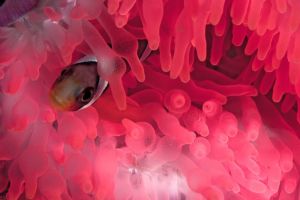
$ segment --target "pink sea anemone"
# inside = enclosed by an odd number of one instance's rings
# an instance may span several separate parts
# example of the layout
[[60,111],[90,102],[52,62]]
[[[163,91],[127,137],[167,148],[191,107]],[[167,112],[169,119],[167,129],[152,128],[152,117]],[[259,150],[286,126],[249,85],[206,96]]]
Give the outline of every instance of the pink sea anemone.
[[[214,199],[219,200],[268,199],[295,200],[300,198],[299,174],[300,160],[300,63],[300,0],[294,0],[83,0],[57,0],[25,1],[6,0],[0,10],[0,122],[0,198],[13,199],[67,200],[112,199],[123,200],[127,199],[150,200],[185,199],[189,200]],[[62,69],[82,57],[93,54],[98,58],[98,74],[109,83],[109,87],[91,107],[74,112],[63,112],[53,109],[49,101],[49,90]],[[150,55],[140,59],[139,54],[145,49],[141,46],[147,42]]]

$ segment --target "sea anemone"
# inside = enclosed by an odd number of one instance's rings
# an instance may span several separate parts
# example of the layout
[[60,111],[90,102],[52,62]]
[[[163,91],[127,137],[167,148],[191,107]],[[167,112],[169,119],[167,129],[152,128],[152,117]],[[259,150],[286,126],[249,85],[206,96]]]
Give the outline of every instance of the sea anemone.
[[[0,173],[0,198],[15,199],[65,200],[112,199],[122,200],[129,199],[150,200],[185,199],[189,200],[214,199],[220,200],[265,199],[295,200],[300,198],[299,174],[300,160],[300,74],[300,0],[81,0],[22,0],[0,0]],[[56,110],[49,100],[49,91],[63,69],[86,55],[94,55],[98,61],[97,70],[100,77],[108,82],[108,87],[92,106],[76,111],[66,111]]]

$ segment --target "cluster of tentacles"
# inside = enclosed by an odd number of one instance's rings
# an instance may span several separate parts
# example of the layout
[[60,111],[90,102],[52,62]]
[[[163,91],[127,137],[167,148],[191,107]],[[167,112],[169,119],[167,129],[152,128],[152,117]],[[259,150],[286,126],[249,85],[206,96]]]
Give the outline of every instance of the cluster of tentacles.
[[[119,0],[55,0],[27,1],[5,0],[0,8],[0,194],[8,199],[143,199],[219,199],[231,200],[254,199],[286,199],[294,200],[300,198],[299,173],[300,153],[300,97],[300,0],[294,0]],[[50,107],[48,95],[50,88],[62,69],[83,56],[93,54],[101,64],[98,68],[99,75],[109,82],[109,88],[91,107],[75,112],[59,112]],[[152,53],[142,62],[139,57],[145,49]]]

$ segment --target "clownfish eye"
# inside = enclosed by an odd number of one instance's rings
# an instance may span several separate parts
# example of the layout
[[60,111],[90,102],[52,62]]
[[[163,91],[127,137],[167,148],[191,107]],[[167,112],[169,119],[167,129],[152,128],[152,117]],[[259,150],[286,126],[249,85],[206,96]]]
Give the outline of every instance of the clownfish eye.
[[82,103],[86,103],[92,100],[93,96],[94,96],[95,90],[93,87],[88,87],[86,88],[81,92],[80,96],[80,100]]

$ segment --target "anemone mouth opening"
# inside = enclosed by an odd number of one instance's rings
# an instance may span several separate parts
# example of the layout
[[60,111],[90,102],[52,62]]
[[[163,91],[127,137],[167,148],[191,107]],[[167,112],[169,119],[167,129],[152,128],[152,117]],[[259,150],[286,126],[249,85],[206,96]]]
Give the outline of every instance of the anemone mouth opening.
[[[232,44],[233,37],[232,30],[235,25],[233,23],[229,23],[228,27],[226,31],[223,36],[216,35],[214,26],[210,25],[206,25],[206,32],[205,37],[207,45],[207,55],[205,61],[200,61],[195,50],[194,55],[195,62],[199,62],[205,65],[207,68],[212,69],[227,76],[232,79],[236,79],[241,74],[243,70],[245,70],[251,61],[251,57],[255,56],[255,52],[251,55],[247,55],[245,52],[246,47],[249,39],[246,37],[238,44]],[[225,37],[222,46],[217,47],[218,48],[223,48],[222,52],[220,52],[219,58],[214,58],[214,53],[216,53],[216,45],[214,40],[217,38],[222,40],[223,37]],[[250,31],[249,29],[246,31]]]

